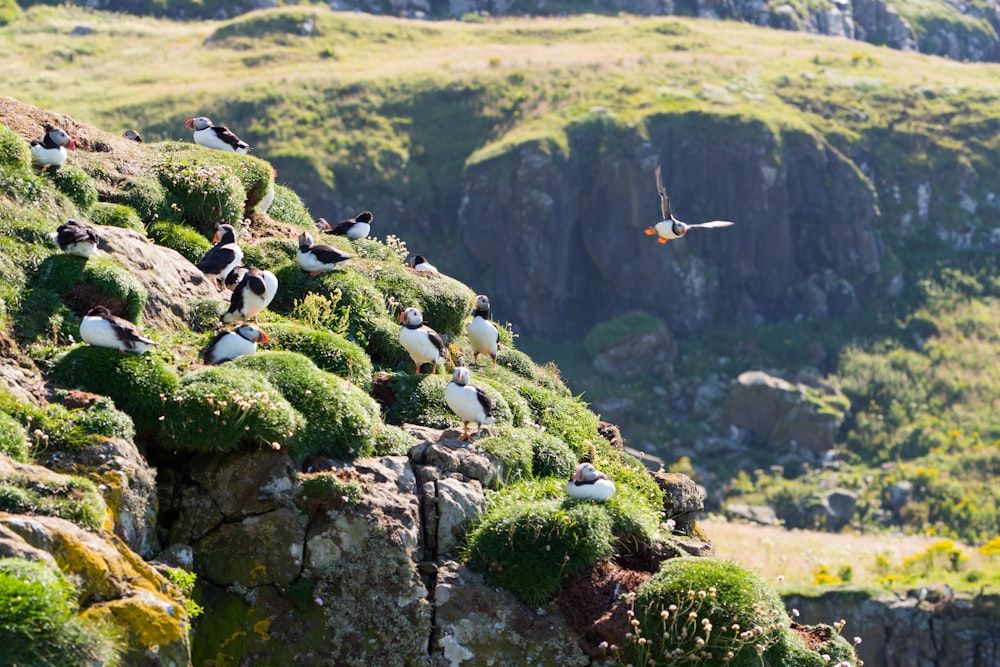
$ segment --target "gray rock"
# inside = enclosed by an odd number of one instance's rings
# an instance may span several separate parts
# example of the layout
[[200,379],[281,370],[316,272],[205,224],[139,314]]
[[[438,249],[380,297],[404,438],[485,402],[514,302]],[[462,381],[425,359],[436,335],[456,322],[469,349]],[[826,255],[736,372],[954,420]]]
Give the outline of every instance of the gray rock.
[[768,506],[729,503],[725,507],[725,515],[769,526],[778,525],[780,522],[774,510]]
[[676,343],[673,336],[667,328],[663,326],[651,332],[630,338],[598,353],[592,360],[592,365],[596,370],[611,375],[634,375],[660,369],[669,369],[677,351]]
[[828,491],[825,497],[825,504],[830,508],[830,516],[827,522],[826,528],[833,531],[837,531],[849,524],[857,508],[858,494],[852,491],[838,488]]
[[477,480],[464,481],[450,477],[437,481],[437,526],[436,555],[440,556],[451,552],[463,541],[470,525],[486,510],[486,498],[482,487]]

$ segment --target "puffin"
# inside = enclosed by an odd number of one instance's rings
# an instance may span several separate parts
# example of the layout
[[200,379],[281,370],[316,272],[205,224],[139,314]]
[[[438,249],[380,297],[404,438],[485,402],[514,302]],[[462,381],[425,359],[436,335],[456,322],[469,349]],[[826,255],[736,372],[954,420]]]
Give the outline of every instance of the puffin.
[[368,210],[364,210],[355,217],[344,220],[332,225],[323,218],[316,220],[317,230],[335,235],[345,236],[349,239],[353,240],[367,238],[370,232],[370,227],[373,220],[373,213]]
[[203,358],[205,363],[215,365],[243,355],[255,353],[258,343],[267,343],[269,339],[265,332],[250,324],[244,324],[231,331],[220,331],[204,349],[199,352],[199,357]]
[[249,269],[244,266],[236,266],[227,274],[224,280],[224,287],[231,292],[240,284]]
[[215,244],[201,259],[195,266],[219,287],[220,283],[224,284],[225,277],[239,264],[243,257],[243,252],[236,241],[237,233],[235,228],[228,224],[217,225],[213,240]]
[[93,227],[71,219],[64,224],[59,226],[53,237],[61,250],[67,254],[86,258],[91,256],[96,252],[100,239]]
[[137,142],[142,143],[143,141],[142,136],[136,130],[132,129],[127,129],[121,136],[125,138]]
[[259,324],[258,313],[268,306],[276,294],[278,286],[278,280],[272,272],[255,268],[249,268],[244,274],[240,281],[233,290],[228,311],[221,316],[222,322],[228,323],[253,320],[255,324]]
[[496,366],[498,350],[499,333],[497,328],[490,320],[490,304],[487,296],[480,294],[475,297],[475,308],[472,321],[467,325],[467,331],[470,343],[474,351],[473,362],[477,363],[479,354],[488,355],[492,360],[494,369]]
[[112,315],[108,309],[103,306],[94,306],[83,318],[80,325],[80,335],[82,340],[93,346],[116,349],[122,352],[133,352],[141,354],[157,343],[144,335],[131,321]]
[[245,154],[250,151],[250,146],[225,126],[215,126],[208,117],[196,117],[187,120],[184,126],[194,130],[193,137],[196,144],[209,148],[231,152]]
[[663,245],[671,240],[683,237],[691,228],[720,228],[732,226],[734,222],[719,220],[692,224],[686,223],[674,217],[672,213],[670,199],[662,183],[661,168],[657,166],[655,173],[657,188],[661,203],[662,221],[651,227],[645,229],[645,234],[651,236],[658,236],[657,241]]
[[314,276],[320,273],[333,270],[357,255],[345,253],[331,246],[322,244],[316,245],[308,232],[302,232],[298,237],[299,245],[296,256],[297,262],[302,271]]
[[489,425],[496,421],[491,400],[480,387],[470,384],[470,370],[463,366],[459,366],[454,369],[451,380],[445,390],[445,401],[450,408],[463,422],[463,432],[459,440],[468,440],[470,436],[468,429],[470,423],[475,422],[477,426],[477,435],[484,424]]
[[428,262],[426,258],[422,255],[416,255],[413,259],[411,265],[415,272],[429,274],[437,274],[438,272],[436,267]]
[[571,498],[604,501],[608,500],[616,491],[613,481],[604,473],[599,471],[590,463],[582,463],[576,469],[566,485],[566,492]]
[[75,150],[75,143],[64,130],[45,124],[45,133],[42,137],[30,140],[30,150],[32,157],[37,164],[41,165],[43,169],[60,166],[66,162],[68,155],[67,150]]
[[448,355],[446,346],[440,334],[423,323],[422,313],[416,307],[409,307],[402,312],[399,318],[403,325],[398,340],[410,355],[416,365],[415,374],[420,376],[420,366],[425,363],[432,363],[431,375],[435,374],[437,365],[444,362]]

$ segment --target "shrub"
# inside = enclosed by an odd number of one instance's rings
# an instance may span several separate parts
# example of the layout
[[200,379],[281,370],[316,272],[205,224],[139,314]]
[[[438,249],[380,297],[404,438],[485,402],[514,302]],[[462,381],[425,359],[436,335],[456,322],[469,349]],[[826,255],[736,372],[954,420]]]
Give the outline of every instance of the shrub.
[[612,555],[612,523],[608,512],[600,504],[591,502],[571,502],[563,496],[563,482],[554,478],[542,481],[528,481],[515,484],[492,497],[490,509],[470,532],[464,554],[471,567],[485,574],[487,580],[508,590],[527,604],[534,606],[547,602],[558,589],[563,577],[571,576]]
[[366,391],[371,390],[373,369],[371,361],[360,346],[335,333],[289,323],[271,323],[267,328],[273,349],[297,352],[306,356],[322,370],[331,372],[352,382]]
[[22,463],[28,462],[29,458],[28,444],[26,431],[14,417],[4,412],[0,412],[0,454]]
[[0,511],[16,514],[33,514],[63,518],[90,530],[99,530],[107,516],[108,511],[103,499],[92,482],[83,478],[66,475],[37,476],[12,472],[0,472]]
[[593,327],[584,340],[585,351],[592,358],[601,352],[638,336],[646,334],[664,327],[664,322],[660,319],[646,313],[636,311],[625,314],[613,320],[600,323]]
[[204,453],[216,453],[236,450],[245,442],[274,447],[284,446],[291,442],[302,427],[303,418],[269,381],[255,373],[231,364],[203,369],[185,375],[163,408],[164,418],[159,432],[162,447]]
[[97,202],[90,212],[89,217],[92,222],[96,224],[131,229],[145,235],[145,226],[136,211],[132,207],[121,204],[116,204],[104,202]]
[[54,183],[59,190],[68,196],[81,212],[85,214],[98,202],[98,192],[92,179],[80,168],[70,164],[66,164],[56,169],[49,169],[45,173]]
[[160,417],[164,415],[165,402],[178,386],[179,381],[173,370],[153,355],[122,354],[114,350],[84,345],[71,350],[55,360],[50,379],[60,387],[75,388],[111,397],[117,407],[132,417],[136,430],[142,434],[151,434],[159,429]]
[[291,455],[299,462],[312,455],[324,455],[346,460],[371,455],[382,424],[377,403],[365,392],[344,379],[321,370],[304,356],[293,352],[265,352],[238,358],[232,362],[234,366],[264,377],[280,390],[284,396],[305,418],[305,423],[291,442]]
[[292,189],[275,183],[275,196],[266,214],[275,220],[291,225],[305,227],[313,227],[313,221],[311,215],[299,196]]
[[531,444],[532,454],[532,472],[535,477],[557,477],[565,482],[570,478],[578,463],[575,453],[567,444],[557,437],[528,428],[522,429]]
[[175,250],[192,263],[196,264],[213,245],[211,241],[194,229],[182,224],[166,220],[159,220],[148,225],[147,230],[148,235],[158,244]]
[[105,305],[111,312],[136,322],[146,305],[147,293],[140,281],[118,262],[108,258],[99,257],[83,258],[62,254],[54,254],[43,261],[35,274],[32,286],[48,289],[60,295],[71,308],[81,315],[96,305]]
[[740,666],[760,665],[760,654],[778,641],[789,622],[781,597],[756,575],[733,562],[703,557],[681,557],[665,561],[658,572],[637,590],[634,602],[635,617],[639,622],[634,635],[647,641],[643,644],[633,640],[625,647],[626,657],[635,664],[646,664],[648,657],[670,655],[668,661],[657,660],[656,664],[679,664],[707,654],[720,657],[733,654],[725,664]]
[[497,357],[497,361],[498,365],[505,367],[527,379],[534,380],[536,376],[535,369],[535,365],[532,361],[529,356],[522,352],[509,348],[499,350]]
[[75,590],[58,571],[42,563],[18,558],[0,559],[0,609],[3,609],[4,664],[26,667],[49,667],[55,665],[70,667],[83,667],[87,665],[118,665],[122,648],[109,632],[100,625],[79,617]]

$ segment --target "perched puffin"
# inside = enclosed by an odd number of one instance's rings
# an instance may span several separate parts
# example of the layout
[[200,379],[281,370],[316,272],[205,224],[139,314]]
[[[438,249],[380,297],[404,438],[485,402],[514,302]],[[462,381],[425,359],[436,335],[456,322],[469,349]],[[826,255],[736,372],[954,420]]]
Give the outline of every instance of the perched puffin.
[[437,274],[438,272],[437,268],[433,265],[429,263],[425,257],[421,255],[417,255],[413,258],[411,266],[418,273]]
[[657,242],[664,244],[671,240],[683,237],[691,228],[719,228],[733,226],[734,222],[718,220],[702,223],[690,224],[679,220],[673,216],[669,196],[666,192],[662,183],[661,169],[658,165],[655,171],[657,188],[661,203],[661,209],[663,220],[645,230],[645,234],[651,236],[658,235]]
[[423,324],[422,314],[417,308],[411,307],[404,310],[399,318],[404,325],[400,332],[399,340],[401,344],[409,353],[415,364],[415,374],[419,376],[421,364],[432,363],[431,375],[435,374],[438,363],[443,363],[448,356],[446,345],[438,332]]
[[220,282],[224,284],[225,277],[239,264],[243,256],[243,252],[236,241],[237,234],[235,228],[228,224],[217,225],[213,239],[214,245],[195,266],[219,287]]
[[228,311],[221,316],[221,320],[227,323],[252,320],[259,325],[258,315],[273,299],[278,289],[278,280],[272,272],[255,268],[251,268],[245,272],[244,276],[233,291]]
[[87,258],[96,252],[100,239],[95,230],[90,226],[71,219],[64,224],[59,226],[54,236],[56,242],[60,249],[67,254]]
[[75,143],[64,130],[45,124],[45,134],[41,137],[30,141],[30,151],[34,161],[45,169],[51,166],[58,167],[66,162],[68,155],[67,150],[75,150]]
[[226,127],[213,125],[211,120],[206,117],[195,117],[187,120],[184,126],[194,130],[193,137],[195,144],[214,149],[245,154],[249,152],[250,146]]
[[256,326],[249,324],[244,324],[231,331],[221,331],[213,339],[199,354],[207,364],[218,364],[243,355],[255,353],[258,342],[266,344],[269,340],[266,334]]
[[113,315],[103,306],[94,306],[83,318],[80,325],[80,335],[82,340],[94,346],[116,349],[122,352],[133,352],[141,354],[157,343],[153,340],[143,335],[133,323]]
[[473,361],[476,364],[480,353],[491,357],[495,369],[497,359],[499,335],[497,328],[490,320],[490,304],[487,295],[477,295],[475,299],[475,308],[472,321],[468,324],[467,329],[469,340],[474,352]]
[[143,142],[142,136],[135,130],[131,129],[127,129],[122,135],[124,138],[141,143]]
[[345,253],[331,246],[322,244],[316,245],[308,232],[302,232],[299,236],[299,246],[296,257],[298,264],[303,271],[313,275],[332,270],[356,256],[352,254]]
[[590,463],[582,463],[577,468],[566,485],[566,492],[573,499],[588,499],[600,501],[607,501],[616,491],[613,481],[605,474],[599,471]]
[[345,236],[351,240],[367,238],[370,232],[370,227],[373,220],[373,213],[368,210],[364,210],[355,217],[344,220],[332,225],[323,218],[316,220],[317,230],[335,235]]
[[470,384],[470,370],[463,366],[458,366],[453,370],[452,379],[445,389],[445,400],[447,404],[463,422],[463,432],[459,439],[466,440],[470,438],[468,430],[469,424],[473,422],[477,423],[477,436],[483,424],[489,425],[495,422],[491,400],[481,388]]

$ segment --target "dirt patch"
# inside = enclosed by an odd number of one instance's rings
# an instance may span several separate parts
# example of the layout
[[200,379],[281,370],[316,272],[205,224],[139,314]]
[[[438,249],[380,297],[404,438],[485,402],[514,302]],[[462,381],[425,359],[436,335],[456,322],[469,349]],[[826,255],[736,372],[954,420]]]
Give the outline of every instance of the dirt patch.
[[815,651],[821,646],[831,640],[833,635],[833,629],[828,626],[804,626],[796,622],[792,622],[790,629],[798,634],[804,639],[811,650]]

